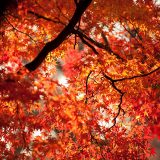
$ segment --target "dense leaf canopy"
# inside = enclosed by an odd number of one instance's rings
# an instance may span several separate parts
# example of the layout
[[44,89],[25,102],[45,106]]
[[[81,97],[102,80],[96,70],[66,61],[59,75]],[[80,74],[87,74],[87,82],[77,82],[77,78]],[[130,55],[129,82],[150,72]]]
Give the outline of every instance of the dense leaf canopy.
[[155,151],[150,142],[156,137],[160,138],[160,82],[159,77],[160,69],[160,7],[156,1],[150,0],[41,0],[5,1],[2,0],[0,14],[0,159],[12,160],[14,159],[71,160],[83,159],[90,160],[147,160]]

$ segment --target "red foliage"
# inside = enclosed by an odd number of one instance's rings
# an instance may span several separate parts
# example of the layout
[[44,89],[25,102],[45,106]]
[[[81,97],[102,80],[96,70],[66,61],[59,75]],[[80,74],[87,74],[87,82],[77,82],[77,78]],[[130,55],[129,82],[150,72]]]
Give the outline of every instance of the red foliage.
[[[34,1],[27,0],[18,2],[17,12],[3,14],[3,20],[0,27],[0,127],[0,159],[5,159],[9,160],[18,159],[50,159],[61,160],[65,159],[74,160],[78,159],[97,160],[107,159],[112,160],[134,160],[138,159],[145,160],[157,152],[151,145],[152,140],[156,137],[160,138],[160,116],[159,112],[160,108],[160,91],[159,68],[160,50],[159,15],[160,7],[153,1],[143,1],[121,0],[117,1],[103,0],[99,1],[95,0],[90,4],[91,0],[68,0],[67,2],[63,0],[54,1],[44,0]],[[58,59],[62,60],[62,65],[58,63]],[[63,83],[58,83],[60,79]],[[88,5],[85,11],[86,4]]]

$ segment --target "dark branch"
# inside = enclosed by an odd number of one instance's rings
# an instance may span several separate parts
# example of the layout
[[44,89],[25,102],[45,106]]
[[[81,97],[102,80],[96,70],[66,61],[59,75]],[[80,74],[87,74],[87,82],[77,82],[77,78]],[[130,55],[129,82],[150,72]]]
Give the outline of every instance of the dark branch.
[[109,48],[110,48],[107,37],[105,35],[103,31],[102,31],[101,35],[104,41],[105,45]]
[[[141,36],[139,34],[139,28],[135,27],[137,28],[130,29],[129,26],[125,27],[125,25],[122,25],[126,31],[130,34],[131,38],[136,38],[134,39],[139,38],[140,42],[141,41],[143,40]],[[129,21],[134,27],[134,24],[125,17],[121,16],[121,17],[127,21]]]
[[33,41],[36,43],[36,41],[28,34],[18,29],[14,26],[13,25],[8,19],[4,16],[5,19],[12,28],[16,31],[27,36]]
[[108,76],[104,73],[103,74],[104,77],[111,82],[112,87],[120,94],[120,101],[118,105],[118,111],[116,115],[113,120],[113,124],[109,129],[109,130],[115,126],[116,124],[117,118],[120,114],[122,110],[124,115],[125,113],[125,112],[121,106],[122,105],[122,101],[124,94],[124,92],[123,92],[118,88],[117,87],[115,84],[117,82],[125,80],[130,80],[135,78],[139,78],[147,76],[159,70],[160,68],[159,66],[158,68],[148,73],[141,75],[134,76],[132,77],[119,79],[115,80]]
[[[82,37],[87,40],[93,44],[97,47],[105,50],[111,54],[114,54],[112,55],[116,56],[117,59],[125,60],[121,57],[110,48],[109,43],[103,44],[94,40],[83,33],[79,30],[75,30],[74,28],[73,32],[74,34],[78,34],[80,38],[81,37]],[[106,37],[105,38],[106,40]]]
[[110,81],[112,86],[115,90],[121,94],[123,94],[123,92],[119,89],[117,88],[115,84],[115,80],[108,76],[104,73],[103,72],[103,76]]
[[74,1],[77,7],[78,4],[78,1],[76,0],[74,0]]
[[123,92],[118,88],[117,87],[115,84],[115,82],[112,78],[108,76],[104,73],[103,72],[104,77],[111,82],[112,87],[120,94],[120,101],[118,105],[118,111],[116,115],[113,120],[113,124],[109,129],[109,130],[116,125],[117,118],[120,114],[122,110],[123,112],[123,116],[125,113],[125,112],[121,106],[122,104],[122,99],[124,95],[124,92]]
[[[106,42],[108,43],[103,44],[94,40],[83,33],[79,28],[78,26],[78,29],[73,29],[72,33],[76,35],[74,36],[78,35],[80,39],[81,39],[83,43],[87,45],[88,47],[92,49],[95,54],[99,54],[98,53],[94,46],[92,45],[94,45],[99,48],[103,49],[109,52],[109,53],[114,55],[114,57],[115,55],[117,59],[119,59],[123,60],[123,58],[122,58],[117,54],[114,52],[113,51],[110,47],[108,41]],[[51,18],[46,17],[40,14],[36,13],[32,11],[29,11],[29,13],[37,17],[37,18],[41,18],[45,20],[50,21],[54,23],[59,23],[65,26],[66,24],[59,20],[55,20]],[[105,43],[106,41],[106,36],[105,38]],[[104,35],[103,36],[104,38]]]
[[[113,79],[105,74],[104,72],[103,75],[106,79],[107,79],[112,82],[113,85],[115,82],[118,82],[126,80],[131,80],[132,79],[145,77],[152,74],[153,73],[159,70],[160,68],[159,66],[158,68],[157,68],[154,70],[150,72],[145,74],[137,75],[130,77],[123,78],[117,79]],[[114,88],[117,90],[115,87]],[[119,93],[120,93],[120,92],[119,91]]]
[[78,4],[78,5],[75,11],[73,16],[69,22],[68,24],[57,37],[53,40],[47,43],[46,44],[37,56],[33,61],[25,65],[25,66],[29,71],[33,71],[39,67],[44,60],[48,54],[50,52],[60,46],[60,45],[72,32],[75,26],[79,21],[79,20],[84,12],[90,4],[93,1],[91,0],[81,0]]
[[87,104],[88,100],[88,96],[87,98],[88,94],[88,81],[90,76],[92,72],[93,71],[90,71],[86,79],[86,97],[85,104]]
[[99,54],[93,45],[92,45],[87,41],[85,40],[83,36],[79,35],[80,38],[84,44],[85,44],[90,48],[91,48],[93,52],[97,55]]
[[113,124],[109,129],[109,130],[115,126],[116,125],[117,119],[121,112],[122,109],[123,113],[124,116],[125,112],[122,108],[121,105],[122,105],[122,101],[124,94],[123,92],[120,97],[120,101],[118,105],[118,111],[116,115],[113,119]]
[[51,18],[46,17],[38,13],[32,11],[28,11],[28,13],[33,15],[37,17],[38,18],[43,19],[47,21],[50,21],[54,23],[61,24],[65,26],[66,24],[59,20],[60,19],[55,20]]
[[140,75],[138,75],[126,78],[116,79],[112,81],[117,82],[126,80],[130,80],[136,78],[146,77],[146,76],[150,75],[155,72],[159,70],[160,68],[159,66],[158,68],[157,68],[154,70],[148,73]]

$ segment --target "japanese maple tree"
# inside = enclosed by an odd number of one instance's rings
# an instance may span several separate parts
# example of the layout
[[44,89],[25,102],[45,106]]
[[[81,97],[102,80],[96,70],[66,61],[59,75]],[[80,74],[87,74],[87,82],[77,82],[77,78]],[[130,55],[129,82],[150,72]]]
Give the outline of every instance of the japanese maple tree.
[[156,137],[160,137],[160,79],[159,75],[160,71],[160,7],[156,1],[148,0],[44,0],[2,1],[0,13],[0,128],[0,159],[12,160],[17,159],[75,160],[79,159],[96,160],[146,160],[156,152],[150,142]]

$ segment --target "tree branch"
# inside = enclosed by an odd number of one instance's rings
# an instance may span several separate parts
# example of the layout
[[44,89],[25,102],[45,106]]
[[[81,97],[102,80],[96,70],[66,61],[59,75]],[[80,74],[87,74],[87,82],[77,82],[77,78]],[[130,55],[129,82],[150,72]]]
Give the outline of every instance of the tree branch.
[[126,80],[130,80],[136,78],[146,77],[147,76],[159,70],[160,68],[159,66],[158,68],[157,68],[154,70],[148,73],[140,75],[137,75],[130,77],[118,79],[113,80],[114,82],[118,82]]
[[88,81],[90,76],[92,72],[93,71],[90,71],[86,79],[86,95],[85,104],[87,104],[88,100],[88,96],[87,98],[88,94]]
[[[115,55],[117,59],[119,59],[123,60],[124,59],[117,54],[110,48],[109,43],[102,44],[102,43],[96,41],[89,37],[81,31],[81,28],[80,30],[78,26],[78,29],[73,29],[72,33],[76,35],[74,36],[78,35],[80,39],[81,39],[83,43],[87,45],[88,47],[92,49],[95,54],[99,54],[93,45],[94,45],[99,48],[103,49],[109,52],[109,53],[114,55],[114,57]],[[37,18],[41,18],[45,20],[50,21],[54,23],[59,23],[65,26],[66,26],[66,24],[59,20],[55,20],[44,16],[40,14],[36,13],[32,11],[29,11],[29,13],[37,17]],[[106,41],[106,36],[105,38],[105,43]],[[103,37],[104,39],[104,34]]]
[[12,28],[16,31],[27,36],[33,41],[36,43],[36,41],[28,34],[18,29],[14,26],[13,25],[6,17],[4,17],[5,19]]
[[123,92],[119,89],[117,88],[115,84],[115,80],[108,76],[104,73],[103,72],[103,76],[110,81],[112,86],[115,90],[121,94],[123,94]]
[[123,113],[124,116],[125,112],[121,106],[122,105],[122,101],[124,94],[124,92],[123,92],[118,88],[117,87],[115,84],[115,82],[112,78],[108,76],[104,73],[103,72],[104,77],[110,81],[112,86],[120,95],[120,101],[118,105],[118,111],[116,115],[113,119],[113,124],[109,129],[109,130],[116,125],[117,118],[120,114],[122,109]]
[[68,36],[71,34],[75,26],[78,22],[82,15],[85,11],[92,1],[93,0],[81,0],[78,4],[78,5],[74,13],[74,14],[68,24],[57,37],[53,40],[47,43],[46,44],[42,49],[35,59],[31,62],[25,65],[25,66],[29,71],[33,71],[39,67],[48,54],[50,52],[60,46],[60,45],[66,38]]
[[123,92],[120,97],[120,101],[118,105],[118,111],[116,115],[113,119],[113,124],[109,129],[113,128],[116,124],[117,120],[117,118],[120,114],[122,109],[123,113],[124,116],[125,112],[122,108],[121,105],[122,105],[122,101],[124,94]]
[[122,104],[123,97],[125,93],[121,90],[118,88],[117,87],[115,84],[117,82],[125,80],[130,80],[135,78],[139,78],[147,76],[159,70],[160,68],[159,66],[158,68],[148,73],[141,75],[139,75],[131,77],[119,79],[115,79],[115,80],[108,76],[104,73],[103,74],[104,77],[111,82],[112,87],[120,94],[120,101],[118,105],[118,111],[116,115],[113,119],[113,124],[109,129],[109,130],[115,126],[116,124],[117,117],[120,115],[121,110],[122,110],[124,115],[125,113],[125,112],[121,106]]
[[92,50],[97,56],[99,54],[93,45],[92,45],[87,41],[85,40],[83,36],[79,35],[79,37],[82,41],[82,42],[88,46],[88,47],[92,49]]
[[54,23],[61,24],[65,26],[66,24],[59,20],[60,19],[56,20],[52,19],[44,16],[38,13],[32,11],[28,11],[28,13],[33,15],[37,17],[38,18],[43,19],[47,21],[50,21]]
[[[87,40],[93,44],[97,47],[105,50],[111,54],[114,54],[112,55],[116,56],[117,59],[121,59],[123,61],[125,60],[121,57],[111,49],[108,43],[104,44],[101,43],[94,40],[83,33],[79,30],[74,29],[73,32],[74,34],[78,34],[80,38],[81,37],[82,37]],[[105,39],[106,41],[106,36]]]
[[[82,42],[92,49],[95,54],[99,54],[98,53],[94,46],[92,45],[94,45],[99,48],[104,49],[115,56],[119,59],[123,60],[123,58],[122,58],[117,54],[115,52],[114,53],[107,42],[105,45],[101,43],[94,40],[83,33],[81,31],[78,26],[78,29],[73,29],[72,33],[74,33],[76,37],[77,34],[81,40],[82,40]],[[46,17],[40,14],[36,13],[32,11],[28,11],[28,13],[29,13],[37,17],[37,18],[41,18],[47,21],[50,21],[54,23],[59,23],[65,26],[66,26],[66,24],[59,20],[57,20],[57,21],[51,18]],[[106,40],[106,37],[105,38]]]
[[76,0],[74,0],[74,1],[77,7],[78,4],[78,1]]

